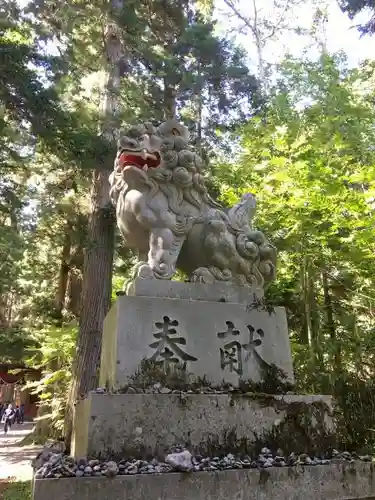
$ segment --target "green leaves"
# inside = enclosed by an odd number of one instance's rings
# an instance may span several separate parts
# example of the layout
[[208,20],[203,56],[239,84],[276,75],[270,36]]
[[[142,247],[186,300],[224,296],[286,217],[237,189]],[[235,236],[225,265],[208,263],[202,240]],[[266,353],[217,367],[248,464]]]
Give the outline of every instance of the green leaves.
[[[271,99],[263,117],[251,119],[241,131],[241,152],[232,163],[223,163],[215,168],[221,188],[221,197],[225,202],[234,203],[243,192],[250,191],[256,194],[258,202],[256,225],[264,231],[279,248],[279,261],[278,281],[271,290],[289,310],[289,321],[297,352],[300,344],[307,347],[310,362],[316,371],[323,369],[322,360],[333,369],[351,369],[353,362],[358,366],[364,359],[364,349],[353,349],[353,321],[348,321],[353,315],[354,304],[359,304],[365,321],[357,322],[355,334],[364,345],[372,337],[375,325],[371,307],[374,299],[375,229],[374,195],[375,135],[375,110],[372,104],[375,89],[372,64],[357,70],[348,71],[343,64],[342,56],[323,57],[319,62],[287,60],[280,67],[281,75],[271,94]],[[328,279],[324,281],[321,273],[328,273]],[[337,294],[338,284],[344,289]],[[298,372],[304,368],[298,365]]]
[[366,23],[359,26],[359,30],[364,34],[373,34],[375,31],[375,21],[374,4],[372,0],[340,0],[339,3],[341,7],[344,12],[348,13],[349,17],[352,19],[358,14],[363,11],[369,10],[370,14],[370,20]]

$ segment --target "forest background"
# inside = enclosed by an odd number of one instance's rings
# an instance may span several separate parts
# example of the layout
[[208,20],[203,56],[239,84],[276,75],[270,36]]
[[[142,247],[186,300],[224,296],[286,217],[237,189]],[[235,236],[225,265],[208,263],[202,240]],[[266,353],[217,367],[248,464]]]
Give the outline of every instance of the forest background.
[[0,3],[0,363],[22,363],[42,370],[42,379],[31,386],[40,398],[38,435],[69,436],[73,401],[98,385],[97,374],[103,318],[134,264],[135,256],[123,249],[116,227],[115,214],[108,198],[107,179],[113,165],[118,130],[123,126],[147,120],[159,122],[172,116],[188,124],[195,149],[204,157],[211,194],[226,205],[234,204],[245,191],[255,192],[258,202],[256,225],[269,236],[279,252],[278,279],[267,292],[269,302],[286,307],[292,344],[298,392],[334,394],[338,405],[340,441],[345,448],[375,450],[375,384],[375,72],[374,51],[375,11],[371,0],[236,0],[65,0],[36,0]]

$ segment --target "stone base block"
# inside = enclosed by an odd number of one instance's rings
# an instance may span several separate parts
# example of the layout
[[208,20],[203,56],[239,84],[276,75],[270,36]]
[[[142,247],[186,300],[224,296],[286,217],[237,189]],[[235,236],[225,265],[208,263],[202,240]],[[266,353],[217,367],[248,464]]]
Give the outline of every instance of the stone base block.
[[222,452],[256,454],[262,446],[266,445],[275,451],[280,447],[285,453],[296,452],[316,453],[335,444],[332,440],[334,429],[332,414],[332,400],[330,396],[316,396],[240,394],[118,394],[114,395],[91,393],[88,398],[77,403],[71,453],[77,459],[82,457],[99,458],[158,457],[163,460],[166,452],[175,444],[184,444],[191,451],[207,456],[214,456]]
[[133,382],[136,375],[140,372],[143,360],[151,361],[166,370],[183,369],[190,378],[217,386],[227,383],[237,386],[246,381],[260,381],[268,370],[276,367],[285,374],[287,381],[293,382],[293,368],[285,310],[279,306],[272,311],[247,307],[243,304],[197,300],[170,299],[139,296],[121,296],[109,312],[104,322],[100,378],[100,386],[118,390]]
[[234,286],[225,282],[217,282],[213,284],[193,283],[189,283],[167,280],[137,278],[128,286],[127,295],[132,296],[137,296],[180,299],[197,301],[221,302],[241,304],[248,306],[264,298],[264,289],[255,287],[251,288],[242,286]]
[[178,473],[159,475],[119,476],[114,479],[96,478],[46,479],[34,481],[34,500],[129,500],[147,500],[151,499],[166,500],[322,500],[375,500],[375,476],[372,463],[357,462],[352,464],[346,463],[323,466],[287,468],[275,468],[259,470],[249,470],[227,471],[216,473],[205,472],[189,474]]

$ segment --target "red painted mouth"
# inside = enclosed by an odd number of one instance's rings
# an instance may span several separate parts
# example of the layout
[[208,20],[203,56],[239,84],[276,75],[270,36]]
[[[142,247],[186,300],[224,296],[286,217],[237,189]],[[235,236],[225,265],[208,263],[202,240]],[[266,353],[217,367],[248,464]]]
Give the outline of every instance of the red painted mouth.
[[128,165],[134,166],[143,170],[146,165],[148,169],[149,168],[155,168],[159,167],[160,163],[160,156],[157,152],[151,155],[149,153],[146,158],[142,158],[141,156],[127,152],[123,152],[119,158],[119,162],[121,167]]

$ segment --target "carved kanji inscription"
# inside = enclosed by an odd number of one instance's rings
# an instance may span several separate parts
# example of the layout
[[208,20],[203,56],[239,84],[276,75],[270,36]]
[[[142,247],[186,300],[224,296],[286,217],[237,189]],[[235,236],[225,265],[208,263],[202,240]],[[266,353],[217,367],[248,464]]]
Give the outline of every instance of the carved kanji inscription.
[[175,364],[180,362],[193,361],[197,361],[197,359],[186,352],[179,346],[186,346],[186,338],[176,336],[177,332],[178,320],[171,320],[168,316],[164,316],[162,322],[156,322],[155,325],[158,331],[153,333],[153,337],[157,340],[148,345],[152,348],[156,350],[150,359],[154,361],[158,361]]

